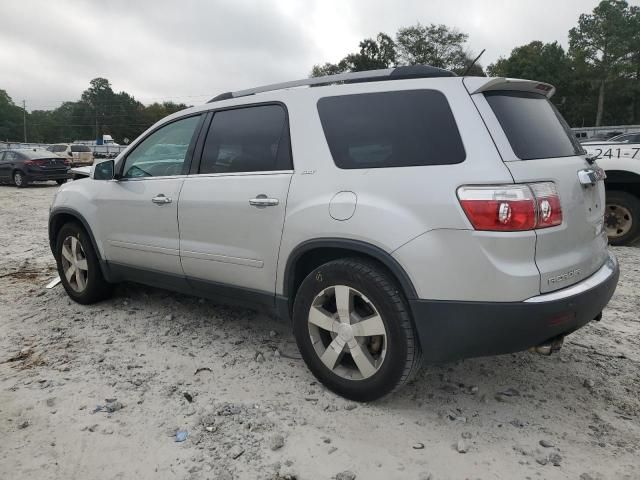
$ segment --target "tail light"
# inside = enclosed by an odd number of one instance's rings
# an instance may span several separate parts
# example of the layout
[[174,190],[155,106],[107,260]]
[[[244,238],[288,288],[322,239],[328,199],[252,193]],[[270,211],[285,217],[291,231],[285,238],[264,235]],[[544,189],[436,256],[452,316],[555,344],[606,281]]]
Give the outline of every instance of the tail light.
[[545,228],[555,226],[562,224],[563,218],[560,200],[556,186],[553,182],[541,182],[539,183],[533,183],[529,185],[537,201],[537,209],[538,213],[537,220],[537,228]]
[[491,231],[524,231],[539,228],[546,228],[562,224],[562,212],[559,198],[555,184],[551,182],[541,182],[543,183],[522,184],[495,186],[461,186],[457,192],[460,203],[470,221],[476,230]]
[[43,159],[32,159],[30,160],[25,160],[24,163],[25,165],[32,166],[42,166],[46,165],[47,160]]

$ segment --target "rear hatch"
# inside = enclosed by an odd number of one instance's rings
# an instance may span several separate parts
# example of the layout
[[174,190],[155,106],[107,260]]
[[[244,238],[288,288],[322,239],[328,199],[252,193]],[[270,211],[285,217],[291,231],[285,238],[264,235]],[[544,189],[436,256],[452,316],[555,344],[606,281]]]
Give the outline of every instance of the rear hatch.
[[584,280],[600,268],[607,259],[607,238],[603,226],[605,200],[604,181],[599,168],[585,159],[584,152],[557,110],[548,99],[555,90],[549,85],[536,82],[502,79],[468,79],[465,83],[485,122],[507,167],[516,183],[554,182],[559,196],[562,213],[562,224],[553,227],[536,229],[536,244],[535,261],[540,273],[540,291],[544,293],[563,288]]
[[84,145],[72,145],[70,148],[73,157],[73,161],[74,165],[90,165],[94,162],[93,154],[92,150],[88,146]]

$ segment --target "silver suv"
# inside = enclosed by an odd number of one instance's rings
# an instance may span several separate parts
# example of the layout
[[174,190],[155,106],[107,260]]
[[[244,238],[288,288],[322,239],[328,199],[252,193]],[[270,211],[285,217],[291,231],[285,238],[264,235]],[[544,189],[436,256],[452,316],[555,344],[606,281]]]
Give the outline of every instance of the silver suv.
[[92,166],[90,177],[61,187],[52,205],[49,223],[50,242],[64,287],[72,299],[85,305],[107,297],[113,282],[131,281],[269,310],[290,321],[300,352],[312,373],[331,390],[359,402],[376,399],[403,385],[421,364],[533,349],[547,353],[560,347],[563,337],[599,317],[618,284],[618,263],[608,250],[603,224],[604,194],[602,170],[590,163],[549,99],[555,88],[540,82],[499,78],[460,77],[426,65],[329,76],[223,94],[204,105],[179,112],[154,125],[116,158]]

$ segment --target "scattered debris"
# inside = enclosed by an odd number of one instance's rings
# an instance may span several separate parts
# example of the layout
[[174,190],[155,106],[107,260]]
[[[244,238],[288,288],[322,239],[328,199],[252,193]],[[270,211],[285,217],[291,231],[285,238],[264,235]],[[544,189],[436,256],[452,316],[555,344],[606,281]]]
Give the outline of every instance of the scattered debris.
[[545,439],[543,439],[539,441],[539,443],[540,445],[545,448],[550,448],[554,447],[554,444],[549,441]]
[[234,445],[229,451],[229,456],[234,460],[238,458],[244,453],[244,449],[238,445]]
[[273,451],[279,450],[279,449],[283,447],[285,442],[284,437],[283,435],[279,434],[274,434],[269,440],[269,448]]
[[335,476],[335,480],[355,480],[356,478],[356,474],[351,471],[344,471],[339,473]]
[[59,276],[58,276],[56,277],[46,284],[45,288],[47,289],[51,289],[55,287],[62,282]]
[[425,445],[422,443],[416,443],[411,447],[416,450],[420,450],[425,448]]
[[175,442],[184,442],[188,437],[188,432],[184,430],[178,430],[175,435]]
[[193,397],[189,392],[185,391],[181,393],[183,393],[183,397],[190,403],[194,402],[193,401]]
[[206,371],[211,372],[212,374],[212,369],[209,367],[200,367],[198,368],[197,368],[194,374],[195,375],[196,375],[201,372]]
[[468,452],[469,447],[467,443],[464,439],[462,439],[457,442],[456,449],[458,452],[463,454]]

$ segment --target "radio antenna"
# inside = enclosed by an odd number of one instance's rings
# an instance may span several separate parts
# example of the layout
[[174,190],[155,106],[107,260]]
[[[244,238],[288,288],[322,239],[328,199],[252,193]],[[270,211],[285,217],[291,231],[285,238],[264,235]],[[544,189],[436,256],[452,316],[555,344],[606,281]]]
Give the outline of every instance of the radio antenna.
[[463,74],[462,77],[466,76],[471,69],[476,63],[484,53],[486,49],[483,49],[480,53],[467,68]]

